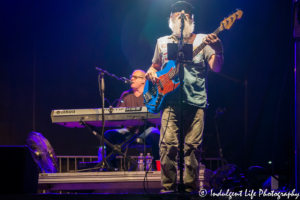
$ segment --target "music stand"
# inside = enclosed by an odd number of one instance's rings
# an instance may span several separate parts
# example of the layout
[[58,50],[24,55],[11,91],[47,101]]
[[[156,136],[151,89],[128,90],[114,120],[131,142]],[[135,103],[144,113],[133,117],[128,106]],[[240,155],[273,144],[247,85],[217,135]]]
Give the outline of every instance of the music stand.
[[[184,63],[188,63],[193,62],[193,44],[184,44],[181,51],[183,55],[183,59]],[[178,60],[178,55],[179,51],[178,47],[179,48],[177,43],[167,43],[167,49],[168,55],[167,53],[168,59],[169,60]]]

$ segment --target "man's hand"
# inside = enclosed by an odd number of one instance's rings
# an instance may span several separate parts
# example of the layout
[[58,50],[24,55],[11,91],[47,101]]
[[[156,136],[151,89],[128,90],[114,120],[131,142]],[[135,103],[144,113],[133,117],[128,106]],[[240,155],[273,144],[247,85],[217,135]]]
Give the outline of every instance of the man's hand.
[[208,34],[205,38],[205,40],[203,42],[206,44],[211,46],[212,48],[213,49],[214,49],[217,55],[219,55],[223,53],[223,47],[222,47],[220,39],[218,38],[216,34]]
[[155,84],[156,83],[156,79],[158,79],[156,74],[157,70],[155,69],[153,65],[152,65],[147,72],[145,76],[147,77],[145,78],[153,83],[151,84]]
[[211,46],[211,48],[215,50],[215,54],[212,55],[209,60],[208,63],[211,69],[215,72],[220,72],[221,69],[224,61],[223,58],[223,48],[220,40],[217,36],[216,34],[208,34],[205,38],[204,43]]

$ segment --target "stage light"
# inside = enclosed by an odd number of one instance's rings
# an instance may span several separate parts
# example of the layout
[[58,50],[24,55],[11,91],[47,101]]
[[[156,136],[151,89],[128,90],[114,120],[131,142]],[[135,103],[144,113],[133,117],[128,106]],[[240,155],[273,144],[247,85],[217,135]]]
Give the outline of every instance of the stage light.
[[272,164],[272,161],[268,161],[268,164]]

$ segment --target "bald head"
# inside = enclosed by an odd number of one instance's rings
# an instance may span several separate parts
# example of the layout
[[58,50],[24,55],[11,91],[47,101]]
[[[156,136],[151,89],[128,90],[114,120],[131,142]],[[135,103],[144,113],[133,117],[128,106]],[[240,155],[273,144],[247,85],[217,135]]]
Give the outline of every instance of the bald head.
[[145,76],[145,71],[138,69],[134,71],[131,76],[131,83],[132,81],[131,88],[134,90],[142,90],[143,92],[145,81],[146,81]]
[[141,76],[145,78],[145,73],[146,75],[145,71],[138,69],[134,71],[133,71],[132,75],[135,74]]

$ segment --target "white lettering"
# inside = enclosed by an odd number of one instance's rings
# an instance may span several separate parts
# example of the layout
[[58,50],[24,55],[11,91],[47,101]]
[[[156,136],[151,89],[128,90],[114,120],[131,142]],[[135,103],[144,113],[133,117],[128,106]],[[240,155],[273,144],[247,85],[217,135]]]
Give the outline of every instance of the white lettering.
[[295,192],[295,189],[292,189],[294,190],[288,192],[284,192],[268,191],[267,189],[263,190],[264,189],[259,189],[258,193],[253,190],[251,190],[245,189],[245,191],[241,190],[242,191],[236,192],[230,191],[230,189],[225,190],[227,191],[220,190],[215,192],[212,188],[210,191],[210,196],[215,197],[228,197],[229,200],[230,200],[234,197],[242,197],[243,195],[246,197],[250,197],[250,199],[252,199],[258,195],[260,198],[260,196],[267,197],[276,197],[277,200],[280,200],[282,196],[283,197],[287,197],[288,200],[291,197],[295,197],[297,200],[300,194]]

